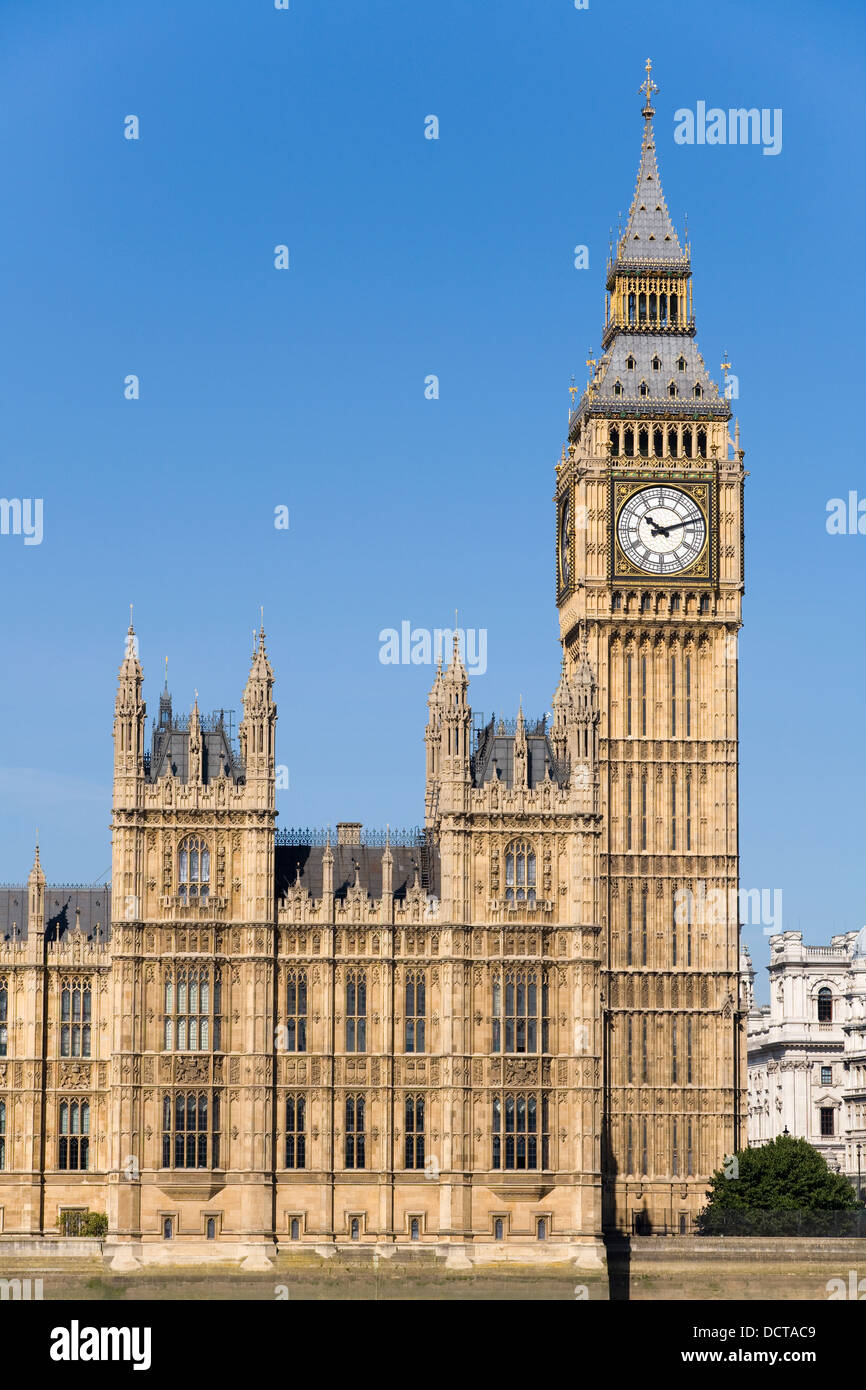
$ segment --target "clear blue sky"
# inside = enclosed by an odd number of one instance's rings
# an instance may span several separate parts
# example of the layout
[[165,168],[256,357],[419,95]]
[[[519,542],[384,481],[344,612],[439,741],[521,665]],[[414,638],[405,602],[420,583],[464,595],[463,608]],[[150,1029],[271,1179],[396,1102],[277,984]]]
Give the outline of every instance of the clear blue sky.
[[[551,496],[573,372],[582,385],[588,347],[599,348],[608,229],[631,200],[639,153],[644,59],[655,59],[658,150],[665,193],[678,226],[689,212],[699,344],[713,376],[726,349],[737,374],[748,480],[746,625],[741,644],[742,884],[784,890],[784,924],[820,941],[864,923],[864,536],[828,536],[826,500],[866,487],[857,405],[862,398],[863,8],[859,3],[736,0],[723,6],[571,0],[413,3],[402,0],[293,0],[285,13],[266,0],[4,1],[0,18],[0,142],[3,170],[0,402],[3,496],[44,498],[44,543],[0,536],[2,603],[0,878],[19,882],[29,869],[37,823],[49,880],[91,881],[108,869],[112,702],[131,600],[154,714],[166,653],[176,706],[239,707],[259,605],[263,603],[279,703],[278,754],[292,780],[279,802],[281,824],[415,824],[423,815],[423,734],[429,668],[380,665],[378,631],[389,626],[447,626],[457,605],[463,624],[488,630],[488,671],[471,686],[479,710],[548,710],[558,671]],[[783,150],[675,145],[673,112],[706,105],[783,108]],[[141,400],[123,401],[126,374],[141,377]],[[275,244],[289,244],[291,270],[273,269]],[[757,962],[767,958],[760,927],[746,932]],[[572,268],[576,243],[590,247],[589,271]],[[126,115],[140,117],[140,141],[122,138]],[[273,529],[276,505],[290,507],[290,531]],[[439,375],[440,400],[424,399],[424,378]],[[440,140],[424,140],[426,115],[439,116]]]

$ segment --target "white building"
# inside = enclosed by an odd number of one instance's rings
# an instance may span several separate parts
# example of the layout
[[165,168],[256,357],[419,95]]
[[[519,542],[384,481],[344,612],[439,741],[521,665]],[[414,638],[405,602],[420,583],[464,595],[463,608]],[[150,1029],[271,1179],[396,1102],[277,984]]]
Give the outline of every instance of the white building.
[[786,1131],[811,1142],[826,1158],[830,1166],[857,1181],[858,1172],[866,1196],[866,926],[860,931],[833,936],[829,946],[807,946],[800,932],[789,931],[770,937],[770,1004],[758,1007],[754,1001],[754,971],[746,947],[742,955],[743,1003],[748,1012],[748,1137],[750,1145],[760,1145]]

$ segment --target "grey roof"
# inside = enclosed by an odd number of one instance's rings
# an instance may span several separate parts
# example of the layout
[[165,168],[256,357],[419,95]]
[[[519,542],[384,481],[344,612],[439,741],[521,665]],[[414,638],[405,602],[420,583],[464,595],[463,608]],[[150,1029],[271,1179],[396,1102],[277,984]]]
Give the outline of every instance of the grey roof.
[[[382,891],[382,858],[385,847],[349,844],[330,846],[334,859],[333,879],[335,896],[341,899],[355,882],[357,864],[360,884],[372,898],[380,898]],[[320,845],[277,845],[275,849],[275,884],[277,898],[284,897],[288,889],[297,882],[315,898],[322,897],[324,847]],[[417,868],[420,885],[426,893],[440,896],[439,849],[418,845],[392,845],[392,880],[394,896],[401,899],[414,882]]]
[[[723,400],[716,384],[710,377],[694,338],[689,335],[665,332],[632,334],[626,331],[618,333],[600,362],[597,386],[593,396],[593,407],[605,402],[617,409],[624,409],[628,401],[637,401],[643,410],[654,401],[667,410],[675,401],[686,402],[699,411],[702,404]],[[670,397],[669,388],[672,380],[677,387],[677,398]],[[623,387],[622,397],[614,395],[614,388],[618,381]],[[699,400],[693,395],[696,383],[702,388],[702,396]],[[649,388],[647,397],[639,395],[642,381]],[[685,360],[685,368],[681,371],[677,365],[680,358]],[[631,357],[635,362],[634,368],[628,368],[627,363]],[[662,365],[657,369],[652,366],[654,358]]]
[[[110,883],[96,887],[48,884],[45,889],[45,923],[46,935],[49,940],[59,939],[78,926],[85,937],[93,937],[98,927],[100,940],[107,940],[110,935],[110,916],[111,894]],[[0,940],[12,938],[15,933],[21,941],[27,938],[27,921],[28,889],[26,884],[0,888]]]
[[632,260],[654,260],[687,262],[669,213],[663,193],[657,164],[655,141],[652,120],[645,118],[640,164],[633,198],[625,231],[619,243],[617,260],[624,270],[628,267],[622,263]]
[[[473,759],[473,780],[476,787],[483,787],[488,781],[496,779],[509,789],[514,784],[514,752],[515,734],[507,729],[503,722],[493,719],[478,735],[478,741]],[[526,732],[527,757],[527,780],[530,789],[535,788],[549,776],[554,780],[561,780],[552,748],[544,728],[544,720]]]
[[[155,782],[164,774],[170,764],[175,775],[182,781],[187,781],[189,764],[189,718],[173,716],[170,696],[165,690],[160,699],[159,722],[153,724],[152,745],[147,768],[149,780]],[[226,711],[221,710],[200,718],[202,741],[202,778],[205,783],[218,776],[225,769],[234,779],[242,773],[238,751],[234,748],[229,728],[224,719]]]

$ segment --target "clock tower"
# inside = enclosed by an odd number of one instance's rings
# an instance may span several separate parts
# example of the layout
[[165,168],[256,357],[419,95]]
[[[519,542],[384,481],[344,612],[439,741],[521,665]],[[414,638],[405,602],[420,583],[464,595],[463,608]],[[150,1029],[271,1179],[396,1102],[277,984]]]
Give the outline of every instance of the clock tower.
[[608,266],[602,350],[571,419],[556,482],[556,588],[567,679],[574,679],[587,660],[597,679],[601,837],[603,1081],[602,1216],[608,1229],[688,1231],[705,1201],[707,1178],[744,1141],[745,1034],[738,1001],[738,821],[737,644],[743,589],[743,451],[729,433],[730,405],[710,378],[695,339],[689,244],[675,229],[661,189],[653,126],[655,85],[648,61],[639,174],[627,221]]

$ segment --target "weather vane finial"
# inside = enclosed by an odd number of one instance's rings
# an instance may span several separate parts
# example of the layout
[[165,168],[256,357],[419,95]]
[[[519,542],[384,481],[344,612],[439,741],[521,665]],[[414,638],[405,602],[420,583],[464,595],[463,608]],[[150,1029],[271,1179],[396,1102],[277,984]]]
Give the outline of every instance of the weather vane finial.
[[646,79],[639,89],[639,93],[645,93],[646,99],[644,110],[652,110],[652,95],[659,90],[657,84],[653,81],[651,76],[652,66],[652,61],[648,58],[645,65],[646,69]]

